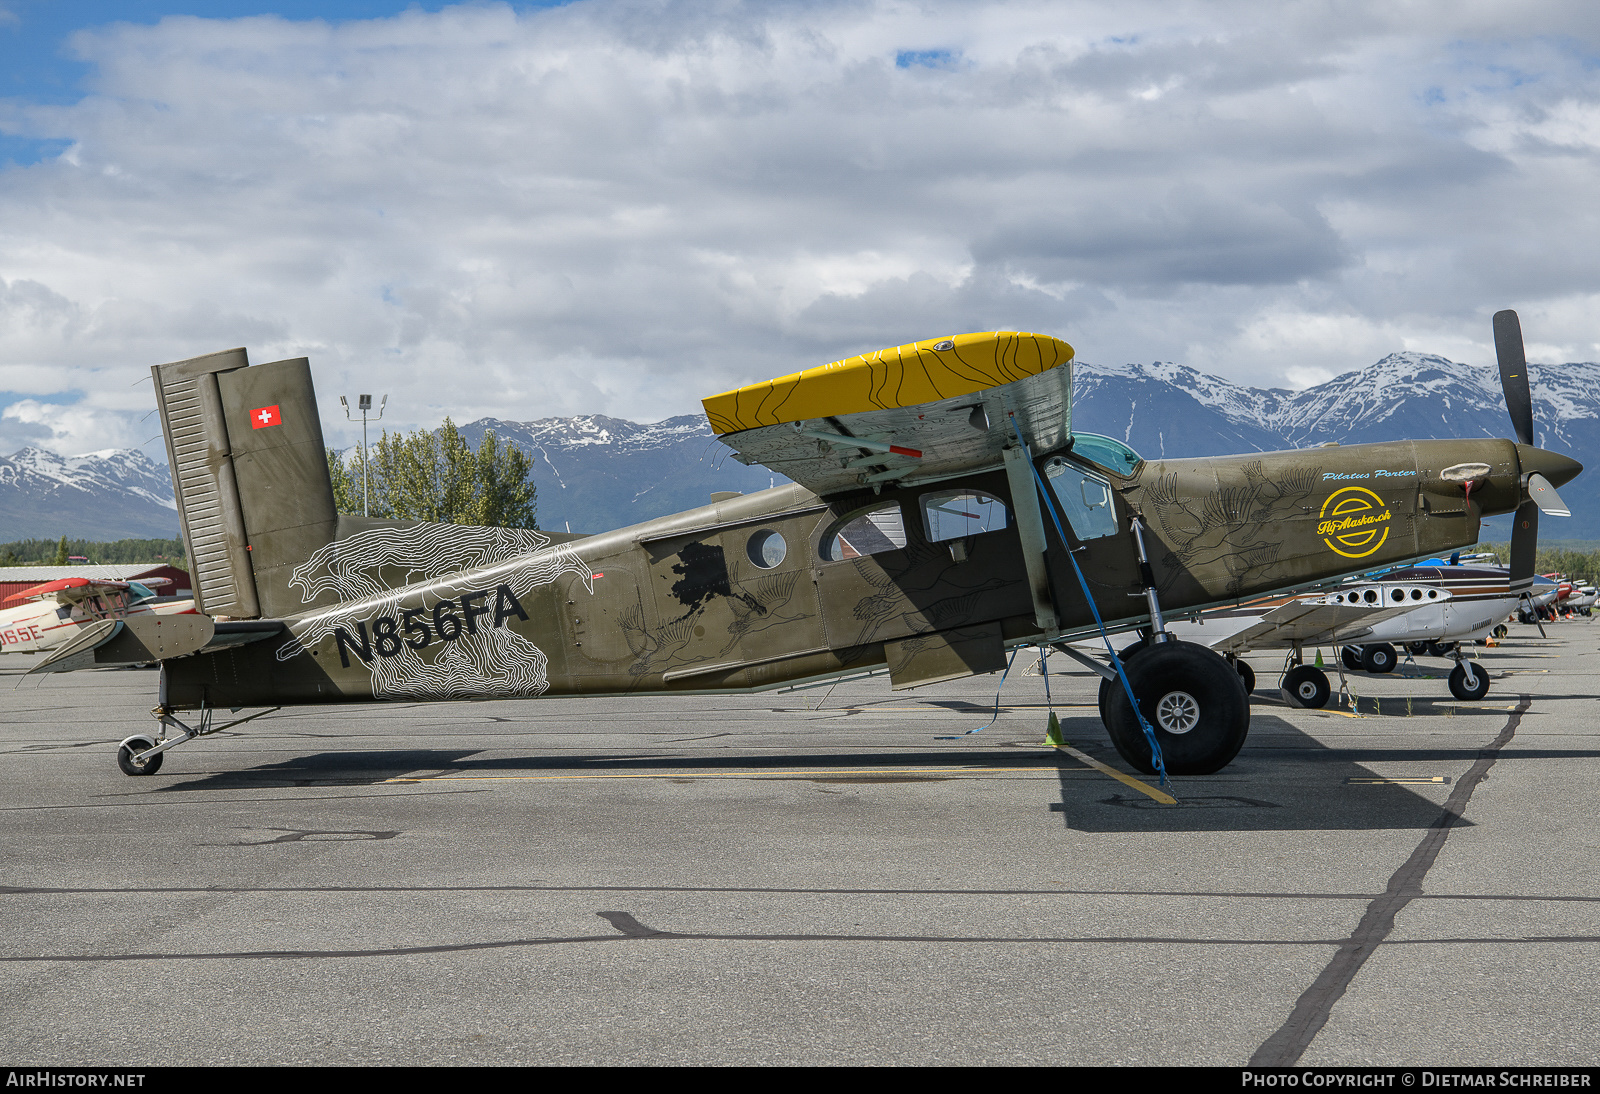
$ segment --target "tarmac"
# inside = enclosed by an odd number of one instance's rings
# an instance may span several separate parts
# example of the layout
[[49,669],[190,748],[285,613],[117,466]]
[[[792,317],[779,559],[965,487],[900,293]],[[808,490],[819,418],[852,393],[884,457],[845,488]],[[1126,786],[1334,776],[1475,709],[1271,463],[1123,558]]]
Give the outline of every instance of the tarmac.
[[1057,655],[1047,680],[1024,652],[1003,683],[994,675],[894,694],[882,678],[777,694],[296,707],[173,749],[157,775],[129,779],[114,764],[119,739],[153,728],[154,671],[119,670],[0,680],[4,940],[0,944],[0,1061],[9,1066],[344,1064],[702,1064],[1591,1065],[1600,1055],[1600,936],[1594,777],[1600,776],[1600,627],[1578,620],[1524,628],[1480,655],[1494,682],[1484,701],[1456,702],[1445,687],[1446,661],[1424,658],[1387,676],[1348,676],[1353,697],[1320,712],[1287,708],[1275,692],[1281,657],[1252,656],[1259,680],[1244,752],[1218,775],[1174,780],[1174,806],[1042,742],[1051,705],[1079,753],[1127,775],[1095,714],[1096,677]]

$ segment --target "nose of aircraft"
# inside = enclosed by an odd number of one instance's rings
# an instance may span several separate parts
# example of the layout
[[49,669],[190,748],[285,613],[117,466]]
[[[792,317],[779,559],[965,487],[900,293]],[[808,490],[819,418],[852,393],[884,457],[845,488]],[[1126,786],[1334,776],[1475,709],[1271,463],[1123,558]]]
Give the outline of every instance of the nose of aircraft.
[[1559,487],[1574,479],[1583,469],[1582,465],[1569,457],[1546,450],[1518,443],[1517,451],[1521,472],[1525,474],[1537,472],[1549,480],[1552,485]]

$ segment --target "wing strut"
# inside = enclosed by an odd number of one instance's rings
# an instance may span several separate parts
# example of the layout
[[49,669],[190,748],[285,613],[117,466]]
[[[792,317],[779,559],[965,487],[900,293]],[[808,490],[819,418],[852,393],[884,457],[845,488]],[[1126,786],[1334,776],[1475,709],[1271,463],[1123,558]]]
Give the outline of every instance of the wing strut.
[[1141,728],[1152,750],[1152,762],[1159,776],[1159,785],[1164,788],[1171,786],[1158,740],[1143,714],[1133,693],[1121,660],[1112,648],[1105,626],[1066,536],[1057,504],[1049,492],[1040,475],[1025,441],[1016,427],[1014,414],[1008,411],[1008,421],[1031,471],[1038,492],[1044,499],[1052,520],[1076,575],[1108,653]]

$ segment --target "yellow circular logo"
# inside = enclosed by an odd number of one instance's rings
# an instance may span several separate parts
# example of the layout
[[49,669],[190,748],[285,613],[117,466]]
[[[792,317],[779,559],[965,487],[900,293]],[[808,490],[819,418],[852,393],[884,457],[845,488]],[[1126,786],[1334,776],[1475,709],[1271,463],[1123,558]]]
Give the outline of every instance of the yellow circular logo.
[[1379,550],[1387,538],[1391,513],[1379,495],[1364,487],[1351,486],[1340,489],[1328,497],[1321,510],[1317,531],[1329,548],[1341,556],[1349,558],[1364,558]]

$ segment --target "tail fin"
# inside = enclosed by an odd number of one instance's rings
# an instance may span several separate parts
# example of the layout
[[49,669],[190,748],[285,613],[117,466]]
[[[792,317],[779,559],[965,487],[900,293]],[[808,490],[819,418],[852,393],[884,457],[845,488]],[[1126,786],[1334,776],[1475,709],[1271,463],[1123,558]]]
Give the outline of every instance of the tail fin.
[[193,580],[198,609],[206,615],[239,618],[286,616],[301,605],[286,584],[290,569],[336,538],[338,520],[308,360],[300,358],[250,367],[244,348],[157,366],[152,369],[183,531],[195,569]]

